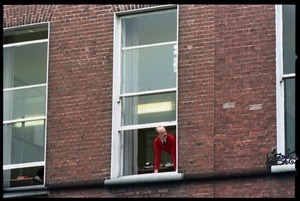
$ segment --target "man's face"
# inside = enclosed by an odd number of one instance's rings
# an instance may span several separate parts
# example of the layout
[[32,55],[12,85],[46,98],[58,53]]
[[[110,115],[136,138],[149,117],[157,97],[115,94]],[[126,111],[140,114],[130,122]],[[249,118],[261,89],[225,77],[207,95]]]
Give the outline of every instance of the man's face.
[[166,140],[167,136],[167,133],[165,128],[161,127],[160,127],[157,129],[158,135],[159,136],[161,140]]

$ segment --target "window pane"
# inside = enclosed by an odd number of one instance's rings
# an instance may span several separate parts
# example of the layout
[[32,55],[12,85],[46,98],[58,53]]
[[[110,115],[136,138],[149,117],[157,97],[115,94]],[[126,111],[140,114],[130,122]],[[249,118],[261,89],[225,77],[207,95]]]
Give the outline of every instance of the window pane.
[[176,121],[176,92],[171,92],[173,93],[168,93],[152,95],[148,95],[131,97],[125,97],[123,102],[122,113],[122,125],[129,125],[149,123],[168,121]]
[[283,5],[282,7],[283,9],[282,11],[283,13],[283,58],[284,74],[293,73],[295,73],[295,63],[296,59],[295,46],[296,43],[295,38],[295,5]]
[[23,152],[24,156],[24,161],[22,162],[30,162],[43,161],[44,159],[44,140],[45,124],[44,120],[41,120],[37,121],[33,121],[25,122],[24,148]]
[[137,156],[136,139],[137,139],[136,132],[135,130],[132,130],[128,131],[123,131],[123,140],[122,144],[123,150],[123,155],[122,159],[123,163],[123,175],[132,175],[137,173],[137,162],[136,158]]
[[3,44],[6,44],[20,42],[35,40],[42,39],[47,39],[48,37],[48,27],[44,25],[39,25],[37,26],[31,26],[30,28],[26,29],[21,28],[21,29],[18,30],[18,29],[5,30],[3,36]]
[[3,111],[3,118],[5,121],[8,120],[33,117],[43,116],[45,115],[46,97],[46,88],[47,87],[43,86],[42,87],[38,87],[9,91],[5,91],[3,96],[4,98]]
[[7,47],[3,49],[3,61],[4,59],[3,66],[4,70],[3,83],[4,88],[8,88],[22,86],[26,86],[36,84],[46,83],[47,57],[47,43],[28,44],[21,46]]
[[[3,170],[3,186],[4,188],[13,187],[27,186],[36,185],[43,185],[44,171],[44,167],[42,166],[37,166],[39,167],[21,168],[9,170]],[[40,179],[37,177],[36,177],[38,174],[41,179]]]
[[19,163],[22,161],[22,123],[14,123],[16,124],[3,125],[3,155],[4,159],[3,161],[4,165],[14,164]]
[[164,45],[166,46],[161,46],[131,50],[127,50],[123,52],[122,84],[122,93],[127,93],[154,90],[176,87],[176,70],[174,71],[173,63],[177,62],[176,55],[174,55],[174,45]]
[[290,151],[294,151],[295,149],[295,79],[293,78],[291,79],[286,79],[284,83],[285,89],[284,88],[285,94],[285,134],[286,132],[285,145],[286,149],[284,150],[290,149]]
[[45,124],[43,119],[38,121],[32,121],[20,123],[16,123],[9,125],[5,125],[4,130],[4,156],[5,154],[4,163],[5,165],[10,164],[17,164],[21,163],[43,161],[44,159],[44,138]]
[[149,44],[162,42],[175,41],[177,40],[177,10],[170,10],[166,11],[145,14],[143,15],[136,15],[129,17],[123,18],[122,21],[123,34],[122,35],[122,47],[136,46],[139,45]]

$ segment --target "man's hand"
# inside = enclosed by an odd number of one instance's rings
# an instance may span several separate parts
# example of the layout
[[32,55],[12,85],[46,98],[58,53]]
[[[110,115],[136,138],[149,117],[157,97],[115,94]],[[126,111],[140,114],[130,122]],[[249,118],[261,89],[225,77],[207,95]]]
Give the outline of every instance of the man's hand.
[[158,169],[156,169],[155,168],[154,173],[158,173]]

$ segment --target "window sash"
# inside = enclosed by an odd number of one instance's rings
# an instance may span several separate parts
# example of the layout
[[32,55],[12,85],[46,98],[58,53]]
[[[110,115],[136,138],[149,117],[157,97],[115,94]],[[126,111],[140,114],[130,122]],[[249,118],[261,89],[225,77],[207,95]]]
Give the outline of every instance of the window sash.
[[14,44],[10,46],[6,45],[4,48],[4,61],[3,65],[4,71],[4,89],[24,86],[28,86],[38,84],[46,83],[47,75],[47,62],[48,40],[39,40],[41,41],[36,41],[32,43],[29,42],[23,43]]
[[141,96],[130,97],[122,98],[122,117],[121,122],[122,122],[121,126],[128,125],[133,125],[151,123],[167,121],[176,121],[176,92],[172,93],[164,93]]
[[28,87],[16,90],[5,90],[3,93],[3,98],[4,102],[3,109],[3,120],[6,121],[10,121],[18,119],[30,118],[42,116],[45,116],[46,112],[46,86],[40,86],[40,84],[37,88],[37,86],[33,87]]
[[133,93],[138,92],[158,90],[163,89],[172,88],[176,86],[176,70],[173,66],[174,61],[177,61],[177,56],[173,54],[176,45],[171,44],[171,45],[156,46],[147,48],[130,49],[122,52],[122,59],[121,82],[122,84],[121,89],[121,93]]
[[3,141],[4,143],[3,148],[4,160],[3,159],[4,165],[18,164],[34,162],[44,161],[45,141],[45,127],[46,121],[42,119],[41,120],[29,121],[18,122],[10,124],[3,125]]

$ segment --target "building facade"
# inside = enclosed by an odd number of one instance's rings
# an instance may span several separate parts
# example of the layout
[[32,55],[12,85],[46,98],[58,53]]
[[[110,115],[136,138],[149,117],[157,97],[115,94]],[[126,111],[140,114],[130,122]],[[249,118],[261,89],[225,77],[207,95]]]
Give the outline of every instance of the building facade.
[[[295,5],[173,4],[81,4],[71,5],[65,4],[37,5],[3,5],[3,183],[4,197],[75,197],[132,198],[152,197],[247,198],[268,197],[272,198],[295,197],[296,156],[295,151],[295,24]],[[176,138],[176,164],[172,164],[169,154],[163,153],[159,173],[153,173],[154,157],[153,141],[156,135],[155,127],[163,124]]]

